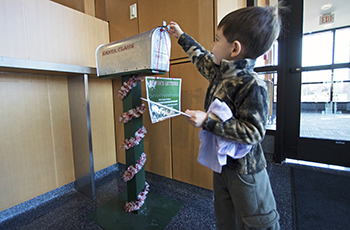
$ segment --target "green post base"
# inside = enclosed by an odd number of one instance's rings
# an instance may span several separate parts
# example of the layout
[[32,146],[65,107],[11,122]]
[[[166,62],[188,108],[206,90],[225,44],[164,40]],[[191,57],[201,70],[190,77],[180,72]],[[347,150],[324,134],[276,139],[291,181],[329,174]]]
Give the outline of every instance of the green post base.
[[123,208],[125,204],[127,194],[124,192],[119,195],[88,215],[87,217],[98,225],[107,230],[126,230],[124,229],[133,230],[161,230],[165,228],[182,207],[181,203],[177,201],[160,195],[156,193],[149,193],[145,202],[147,205],[147,209],[137,215],[132,215],[134,214],[124,212]]
[[[145,189],[145,172],[143,167],[133,178],[133,179],[127,182],[127,201],[129,202],[137,200],[139,193]],[[141,82],[138,82],[136,86],[132,88],[128,95],[123,99],[123,112],[127,112],[128,110],[132,109],[141,104]],[[140,157],[144,150],[144,144],[143,139],[139,144],[127,150],[126,151],[126,166],[135,165],[137,161]],[[125,139],[127,139],[135,136],[135,132],[140,129],[143,125],[142,114],[139,118],[135,118],[124,124],[124,131]],[[122,83],[127,81],[133,76],[122,76]],[[146,207],[145,203],[140,210],[136,211],[138,213],[143,211]]]

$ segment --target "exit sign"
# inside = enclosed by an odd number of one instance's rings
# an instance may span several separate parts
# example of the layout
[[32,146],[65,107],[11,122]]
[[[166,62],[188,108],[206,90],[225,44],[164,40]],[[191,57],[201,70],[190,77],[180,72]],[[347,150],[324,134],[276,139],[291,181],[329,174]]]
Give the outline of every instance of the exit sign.
[[320,25],[329,23],[333,23],[334,21],[335,16],[334,13],[330,13],[332,14],[328,14],[320,16],[320,20],[319,23]]

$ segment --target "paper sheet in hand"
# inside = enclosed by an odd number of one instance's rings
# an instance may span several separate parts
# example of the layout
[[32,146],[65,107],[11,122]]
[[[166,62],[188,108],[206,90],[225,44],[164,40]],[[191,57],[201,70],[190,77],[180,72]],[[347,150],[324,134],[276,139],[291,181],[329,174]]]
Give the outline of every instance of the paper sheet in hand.
[[157,79],[154,77],[145,77],[146,86],[147,100],[152,101],[149,104],[149,112],[152,123],[156,123],[165,119],[177,116],[181,114],[181,79],[177,78],[163,78],[157,77]]

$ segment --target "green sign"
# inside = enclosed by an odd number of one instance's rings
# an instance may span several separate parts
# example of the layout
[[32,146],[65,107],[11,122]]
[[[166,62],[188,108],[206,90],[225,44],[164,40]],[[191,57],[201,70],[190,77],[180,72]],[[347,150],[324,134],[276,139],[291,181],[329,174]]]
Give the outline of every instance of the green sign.
[[177,78],[163,78],[157,77],[157,79],[154,77],[146,77],[146,85],[147,99],[149,103],[149,112],[152,123],[155,123],[181,114],[181,79]]

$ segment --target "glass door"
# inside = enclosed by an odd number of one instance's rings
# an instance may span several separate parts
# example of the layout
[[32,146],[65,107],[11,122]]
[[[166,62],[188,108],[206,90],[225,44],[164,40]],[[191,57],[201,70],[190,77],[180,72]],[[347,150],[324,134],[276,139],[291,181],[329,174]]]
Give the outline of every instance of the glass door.
[[289,158],[350,167],[350,18],[347,14],[350,10],[350,2],[346,0],[289,0],[291,10],[288,20],[291,29],[282,42],[284,47],[283,62],[280,70],[284,77],[280,93],[285,95],[277,105],[281,107],[278,114],[283,117],[277,125],[277,131],[280,143],[277,148],[282,152],[282,158]]
[[302,59],[301,90],[300,137],[307,138],[312,138],[327,139],[343,141],[350,141],[350,73],[349,68],[346,68],[346,63],[350,63],[350,27],[340,28],[332,28],[322,31],[304,33],[302,41]]

